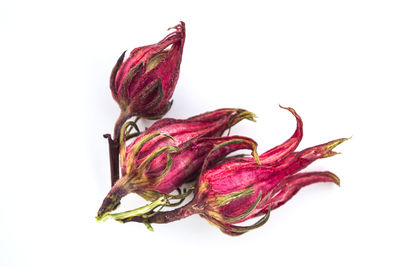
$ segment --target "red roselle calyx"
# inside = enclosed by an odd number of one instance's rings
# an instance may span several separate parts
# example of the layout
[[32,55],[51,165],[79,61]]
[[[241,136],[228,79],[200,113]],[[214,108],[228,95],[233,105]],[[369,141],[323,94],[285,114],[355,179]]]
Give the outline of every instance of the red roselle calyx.
[[[220,137],[224,131],[244,119],[254,120],[255,114],[242,109],[220,109],[183,120],[165,118],[157,122],[138,137],[133,143],[126,146],[126,142],[130,135],[130,126],[135,124],[129,121],[124,125],[121,137],[121,171],[123,176],[112,188],[104,200],[98,214],[100,220],[119,205],[121,198],[130,193],[136,192],[146,199],[153,201],[164,194],[168,194],[178,188],[184,183],[190,181],[200,169],[206,156],[215,146],[237,138],[235,137]],[[214,162],[223,158],[232,151],[257,145],[252,140],[243,138],[241,142],[230,144],[214,153],[210,161]]]
[[[210,160],[219,150],[231,145],[231,142],[245,142],[248,146],[251,142],[247,139],[238,137],[215,146],[205,159],[196,189],[194,199],[183,207],[170,211],[157,213],[151,217],[131,217],[120,214],[114,218],[123,222],[132,221],[151,223],[166,223],[186,217],[193,214],[199,214],[218,227],[225,233],[231,235],[239,235],[264,224],[267,220],[271,210],[275,209],[287,202],[302,188],[307,185],[319,182],[331,182],[339,185],[340,181],[338,177],[330,172],[299,172],[315,160],[335,155],[332,149],[347,139],[340,139],[295,152],[295,150],[302,138],[302,121],[292,108],[287,108],[297,118],[297,128],[292,137],[282,144],[264,153],[259,156],[259,165],[252,157],[243,157],[227,159],[215,166]],[[258,216],[263,216],[259,221],[250,226],[238,226],[237,224]],[[255,145],[247,148],[255,149]]]
[[128,58],[124,62],[125,52],[121,55],[112,71],[110,81],[110,86],[113,97],[119,105],[121,109],[121,113],[126,114],[127,117],[136,116],[152,119],[157,119],[161,117],[170,109],[172,102],[169,101],[171,98],[178,80],[182,55],[185,39],[185,24],[182,22],[174,27],[175,31],[166,36],[163,40],[155,44],[136,48],[131,52]]

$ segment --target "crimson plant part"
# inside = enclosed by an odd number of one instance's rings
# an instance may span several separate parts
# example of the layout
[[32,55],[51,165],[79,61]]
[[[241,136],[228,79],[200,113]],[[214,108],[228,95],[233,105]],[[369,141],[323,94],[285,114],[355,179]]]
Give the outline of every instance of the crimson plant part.
[[[218,137],[227,129],[244,119],[254,120],[254,114],[242,109],[221,109],[205,113],[185,120],[169,119],[163,119],[157,122],[138,137],[133,143],[126,145],[126,140],[130,134],[130,122],[127,123],[123,129],[121,137],[121,165],[123,177],[114,185],[104,200],[97,217],[102,218],[118,206],[122,198],[129,193],[137,193],[148,200],[153,201],[164,194],[168,194],[195,177],[195,174],[199,172],[205,158],[214,147],[236,137]],[[215,153],[212,158],[213,162],[219,161],[232,151],[257,145],[250,139],[236,143],[232,143]]]
[[185,39],[185,24],[182,22],[174,27],[175,31],[166,36],[165,38],[156,44],[135,48],[125,60],[125,51],[118,60],[112,72],[110,80],[110,86],[113,97],[119,105],[122,113],[128,114],[128,116],[137,116],[149,119],[157,119],[163,116],[170,108],[172,103],[170,101],[179,77],[180,67]]
[[[207,170],[207,163],[205,163],[205,167],[199,181],[199,188],[194,201],[197,209],[201,207],[201,211],[200,215],[216,225],[224,232],[231,235],[239,235],[264,224],[268,218],[271,210],[277,208],[285,203],[290,199],[303,187],[310,184],[320,182],[330,182],[340,184],[339,178],[331,172],[298,172],[317,159],[331,156],[336,153],[331,150],[346,139],[339,139],[327,143],[309,148],[299,152],[294,152],[285,158],[271,165],[268,164],[259,166],[251,162],[242,162],[238,164],[232,161],[226,162],[215,168]],[[257,216],[264,216],[256,224],[246,227],[235,225]]]
[[[183,207],[170,211],[158,213],[151,217],[131,217],[120,214],[114,218],[123,222],[134,221],[149,223],[166,223],[181,219],[194,214],[198,214],[221,229],[225,233],[231,235],[239,235],[263,225],[269,219],[270,211],[279,207],[288,201],[303,187],[318,182],[331,182],[339,185],[340,181],[338,177],[330,172],[299,172],[317,159],[333,156],[337,153],[331,150],[347,139],[339,139],[297,152],[293,151],[300,141],[302,130],[301,118],[292,109],[288,109],[296,116],[298,122],[295,134],[288,140],[282,144],[260,155],[258,164],[252,157],[246,157],[227,159],[216,165],[210,160],[219,150],[231,145],[232,140],[220,144],[213,148],[204,162],[193,200]],[[262,215],[260,220],[251,226],[238,226],[237,224]],[[238,137],[235,141],[245,140]]]

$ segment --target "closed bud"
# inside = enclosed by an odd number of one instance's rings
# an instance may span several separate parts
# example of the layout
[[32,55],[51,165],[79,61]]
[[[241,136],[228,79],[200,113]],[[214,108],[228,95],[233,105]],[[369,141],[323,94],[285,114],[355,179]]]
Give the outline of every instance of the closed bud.
[[179,77],[180,67],[185,39],[185,24],[182,22],[173,28],[175,31],[166,36],[163,40],[155,44],[136,48],[130,53],[129,57],[125,59],[125,51],[121,56],[113,69],[110,80],[110,86],[113,97],[119,105],[126,117],[135,116],[143,117],[149,119],[156,119],[161,117],[170,109],[172,102],[170,101]]

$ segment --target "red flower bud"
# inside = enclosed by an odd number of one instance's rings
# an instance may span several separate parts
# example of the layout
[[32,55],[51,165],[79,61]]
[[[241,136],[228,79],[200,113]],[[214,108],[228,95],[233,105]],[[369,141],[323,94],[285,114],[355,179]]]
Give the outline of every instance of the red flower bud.
[[[208,170],[205,168],[199,180],[199,190],[196,195],[197,206],[202,206],[202,211],[200,214],[208,220],[216,225],[224,232],[231,235],[238,235],[260,226],[266,222],[269,216],[270,211],[284,204],[303,187],[310,184],[320,182],[332,182],[339,185],[340,181],[333,173],[327,172],[308,172],[300,173],[298,172],[317,159],[334,155],[336,153],[331,150],[346,139],[340,139],[321,145],[309,148],[299,152],[293,152],[286,157],[271,164],[265,164],[257,165],[255,162],[234,160],[227,161],[216,167]],[[260,221],[250,227],[236,226],[235,224],[243,222],[247,220],[259,216],[264,216]]]
[[150,119],[156,119],[161,117],[170,109],[172,102],[169,101],[173,94],[178,79],[182,55],[185,39],[185,24],[182,22],[174,27],[175,31],[156,44],[135,48],[130,54],[128,58],[124,61],[125,51],[118,60],[111,74],[110,85],[113,97],[120,106],[122,112],[126,113],[130,116],[135,116],[144,117]]
[[[224,131],[244,119],[254,120],[254,114],[242,109],[220,109],[215,111],[202,114],[185,120],[171,119],[166,118],[157,122],[138,137],[133,143],[126,145],[126,140],[129,135],[129,122],[125,125],[121,137],[121,167],[123,176],[113,187],[105,199],[98,213],[98,218],[116,208],[120,201],[126,194],[134,192],[149,200],[154,200],[161,195],[170,193],[189,180],[195,178],[195,174],[199,171],[205,158],[212,149],[219,144],[226,142],[236,137],[220,137]],[[245,141],[238,143],[231,143],[213,154],[211,161],[217,161],[223,158],[232,151],[251,146],[257,146],[254,142],[246,142]]]
[[[294,152],[302,137],[302,124],[301,119],[293,109],[289,109],[296,117],[298,126],[293,136],[283,144],[266,152],[259,157],[261,164],[260,166],[251,158],[230,159],[215,167],[208,170],[208,164],[206,160],[199,180],[198,189],[195,199],[197,206],[203,207],[201,215],[216,225],[224,232],[231,235],[238,235],[260,226],[265,223],[269,216],[269,212],[285,203],[303,187],[310,184],[320,182],[331,182],[339,184],[339,178],[329,172],[313,172],[297,173],[317,159],[332,156],[336,154],[332,149],[347,139],[340,139],[306,149],[299,152]],[[248,227],[234,225],[243,222],[249,219],[264,215],[260,221]]]
[[[199,214],[213,224],[217,226],[225,233],[232,235],[239,235],[264,224],[269,217],[270,211],[277,208],[285,203],[291,198],[302,188],[307,185],[319,182],[331,182],[339,185],[340,179],[331,172],[299,172],[313,162],[318,159],[335,155],[332,149],[347,139],[340,139],[305,149],[299,152],[294,151],[302,137],[302,121],[292,108],[287,108],[297,118],[297,128],[292,137],[282,144],[264,153],[258,158],[245,157],[229,158],[224,160],[216,165],[213,160],[214,154],[231,146],[233,141],[238,145],[241,141],[248,148],[255,149],[255,143],[247,138],[238,137],[219,144],[212,149],[204,161],[193,200],[186,205],[173,211],[159,212],[144,222],[149,223],[165,223],[184,218],[193,214]],[[143,217],[128,217],[121,214],[116,218],[122,222],[132,221],[143,221]],[[263,216],[259,221],[250,226],[238,226],[237,224],[259,216]]]

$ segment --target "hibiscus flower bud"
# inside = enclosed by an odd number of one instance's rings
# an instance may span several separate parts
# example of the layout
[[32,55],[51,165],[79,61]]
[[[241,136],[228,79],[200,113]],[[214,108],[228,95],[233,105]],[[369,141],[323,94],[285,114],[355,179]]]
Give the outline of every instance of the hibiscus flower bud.
[[162,117],[170,108],[172,103],[171,98],[178,80],[182,55],[185,39],[185,24],[182,22],[174,27],[175,31],[166,36],[163,40],[155,44],[136,48],[131,52],[128,58],[124,60],[126,51],[121,55],[112,71],[110,81],[110,86],[113,97],[120,106],[122,113],[128,114],[124,117],[137,116],[149,119],[156,119]]
[[[224,232],[230,235],[239,235],[261,226],[268,220],[271,210],[277,208],[285,203],[297,193],[303,186],[319,182],[330,182],[340,184],[339,178],[331,172],[298,172],[317,159],[334,155],[333,148],[346,139],[339,139],[325,144],[309,148],[299,152],[294,152],[286,157],[276,161],[272,164],[257,164],[248,160],[242,161],[236,159],[227,161],[215,168],[209,169],[205,168],[199,180],[199,191],[196,196],[197,205],[202,210],[200,215],[218,227]],[[259,216],[263,216],[259,221],[250,226],[237,226],[237,224]]]
[[[234,137],[220,137],[224,131],[244,119],[254,120],[255,114],[242,109],[220,109],[183,120],[165,118],[157,122],[143,133],[132,143],[127,146],[126,141],[130,134],[130,122],[126,123],[121,136],[121,161],[122,177],[112,188],[105,199],[98,213],[98,218],[102,218],[107,213],[113,210],[119,205],[121,198],[130,193],[137,193],[148,200],[153,201],[162,195],[170,193],[191,179],[195,178],[195,174],[199,172],[205,158],[212,149],[219,144],[236,138]],[[251,146],[255,148],[256,144],[249,139],[248,142],[231,143],[215,153],[210,161],[215,162],[223,158],[232,151]]]
[[[231,235],[239,235],[261,226],[268,220],[271,210],[278,208],[289,200],[303,187],[318,182],[331,182],[339,185],[340,181],[338,177],[330,172],[299,172],[317,159],[333,156],[337,153],[331,150],[347,139],[343,138],[295,152],[296,148],[302,137],[302,124],[301,119],[292,108],[287,108],[297,118],[297,128],[292,137],[282,144],[264,153],[257,158],[247,157],[235,157],[226,159],[216,165],[212,160],[215,153],[232,145],[232,142],[238,143],[242,142],[248,144],[253,142],[247,138],[238,137],[219,144],[212,149],[204,161],[193,200],[181,208],[165,212],[160,212],[149,218],[124,216],[126,214],[119,214],[116,219],[123,222],[134,221],[150,223],[166,223],[181,219],[194,214],[198,214],[221,229],[225,233]],[[242,226],[236,225],[250,219],[262,216],[260,220],[251,226]],[[249,149],[255,149],[255,145],[251,146],[247,145]]]

